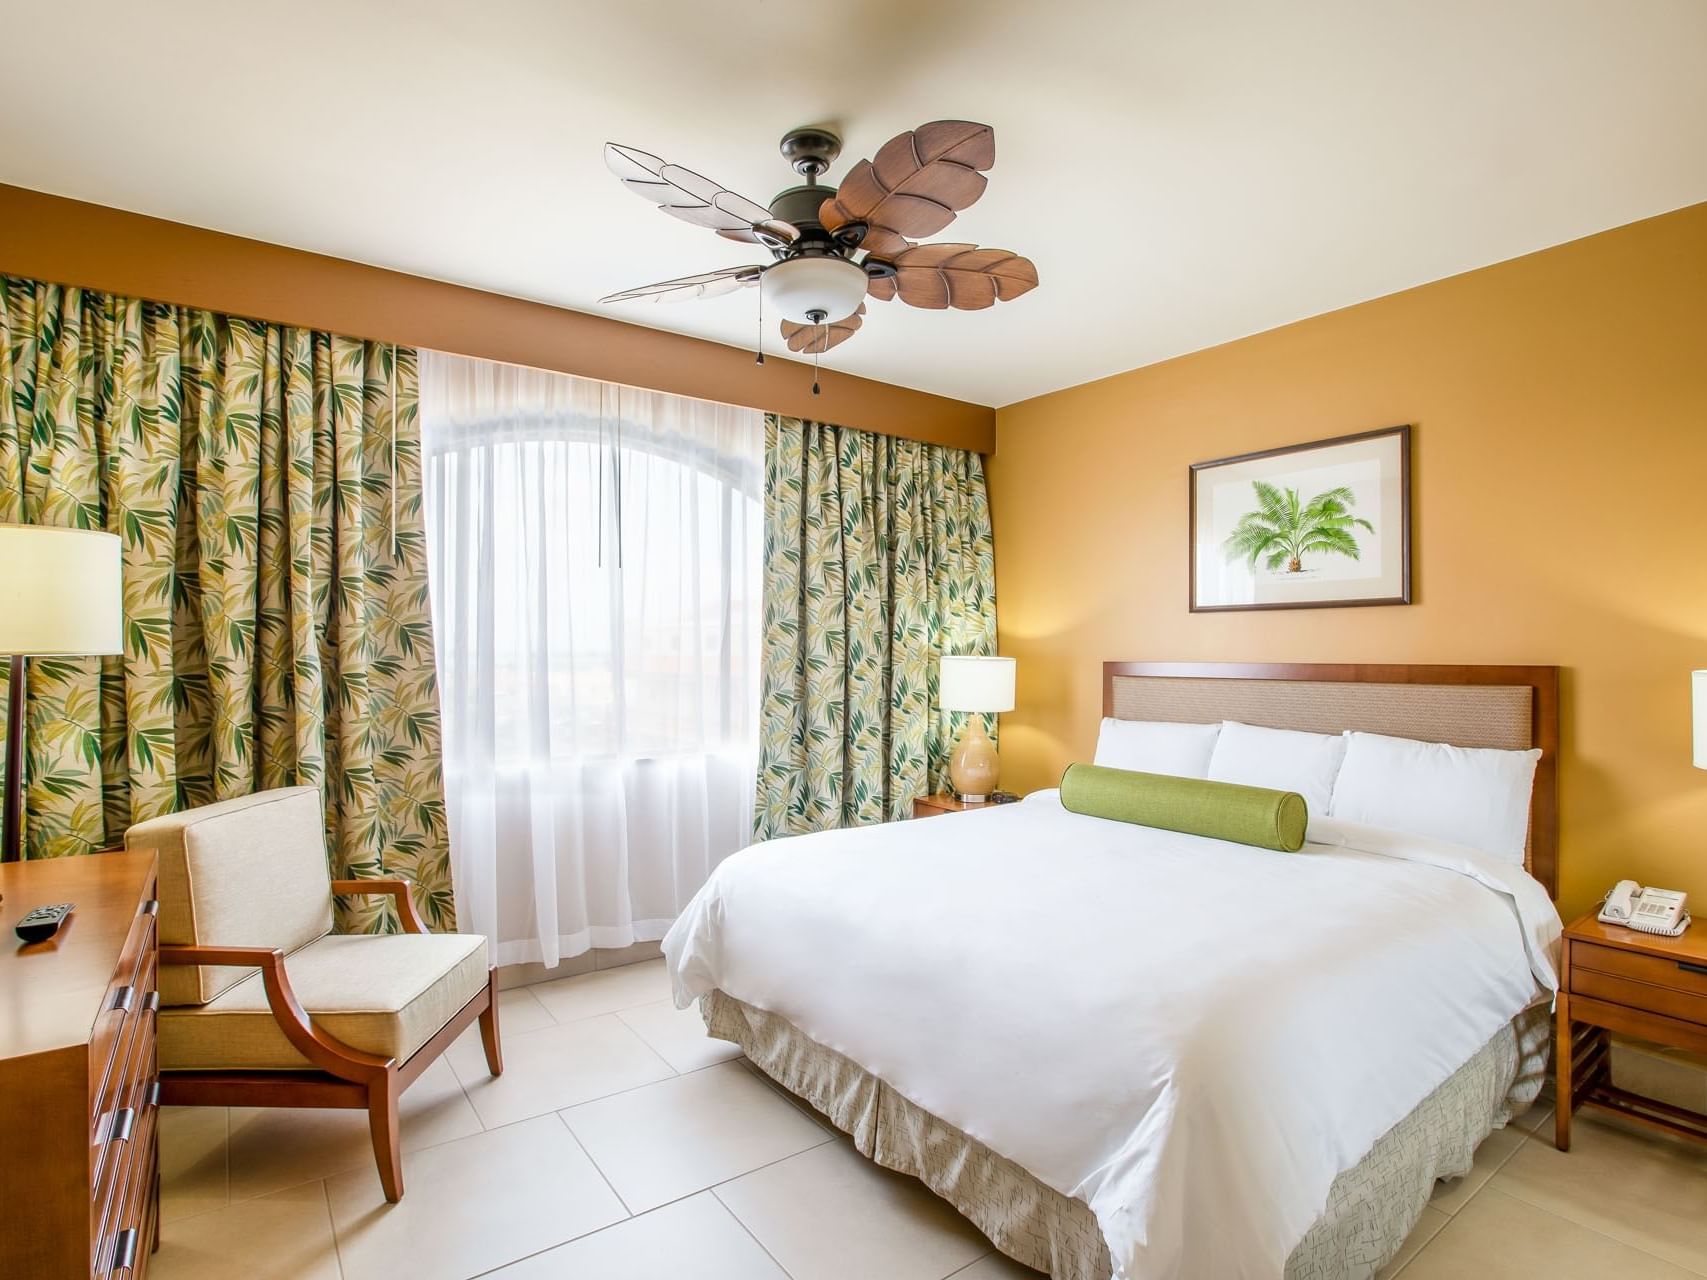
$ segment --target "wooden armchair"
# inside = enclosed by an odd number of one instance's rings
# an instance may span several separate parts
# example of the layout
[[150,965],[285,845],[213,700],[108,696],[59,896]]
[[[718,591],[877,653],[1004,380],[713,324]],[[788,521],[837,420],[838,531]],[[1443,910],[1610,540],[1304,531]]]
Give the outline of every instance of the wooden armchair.
[[[398,1126],[399,1095],[477,1018],[488,1067],[494,1077],[502,1072],[495,982],[482,935],[428,933],[402,880],[330,880],[320,796],[314,787],[270,791],[144,822],[127,832],[127,848],[153,850],[159,859],[159,1100],[172,1105],[365,1108],[386,1200],[396,1203],[403,1195]],[[405,933],[394,935],[339,935],[331,932],[334,896],[381,893],[393,896]]]

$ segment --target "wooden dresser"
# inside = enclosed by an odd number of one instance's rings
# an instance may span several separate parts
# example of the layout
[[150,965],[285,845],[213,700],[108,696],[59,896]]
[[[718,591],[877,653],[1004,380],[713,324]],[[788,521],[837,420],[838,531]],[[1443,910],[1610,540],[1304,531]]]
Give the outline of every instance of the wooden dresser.
[[[157,1229],[158,1179],[156,1124],[158,1085],[155,1051],[157,944],[156,862],[153,853],[111,853],[0,866],[0,1127],[0,1278],[133,1280],[144,1275]],[[51,940],[23,945],[13,931],[18,920],[35,906],[67,901],[77,905]]]

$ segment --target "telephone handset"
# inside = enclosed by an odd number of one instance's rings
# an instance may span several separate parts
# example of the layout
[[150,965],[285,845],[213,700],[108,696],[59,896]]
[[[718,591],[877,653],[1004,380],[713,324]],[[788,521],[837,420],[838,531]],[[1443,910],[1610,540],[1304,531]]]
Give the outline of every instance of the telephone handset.
[[1663,936],[1679,936],[1690,926],[1691,918],[1685,909],[1687,895],[1682,892],[1653,888],[1644,888],[1631,880],[1622,880],[1608,893],[1598,918],[1605,923],[1615,924]]

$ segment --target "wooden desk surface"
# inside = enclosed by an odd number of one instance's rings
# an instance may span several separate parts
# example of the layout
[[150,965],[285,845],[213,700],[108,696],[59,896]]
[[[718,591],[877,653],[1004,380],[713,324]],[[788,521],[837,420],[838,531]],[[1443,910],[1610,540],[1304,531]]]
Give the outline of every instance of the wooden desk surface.
[[[114,968],[135,919],[142,888],[154,871],[155,856],[151,852],[97,854],[0,865],[0,1022],[0,1060],[81,1044],[86,1041],[114,975]],[[15,937],[15,924],[34,907],[67,901],[77,904],[52,939],[28,946]]]

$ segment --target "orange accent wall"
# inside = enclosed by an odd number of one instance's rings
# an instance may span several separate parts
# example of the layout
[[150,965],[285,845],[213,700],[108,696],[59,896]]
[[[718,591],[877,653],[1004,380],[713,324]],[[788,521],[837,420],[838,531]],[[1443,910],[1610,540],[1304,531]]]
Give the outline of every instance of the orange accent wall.
[[[1001,652],[1017,658],[1018,704],[1002,723],[1004,784],[1022,790],[1054,785],[1066,763],[1091,756],[1100,712],[1100,663],[1106,659],[1326,661],[1559,664],[1563,668],[1561,908],[1577,914],[1621,876],[1691,891],[1707,920],[1707,773],[1691,767],[1690,670],[1707,666],[1707,203],[1221,346],[1000,409],[992,474]],[[1414,605],[1193,616],[1187,609],[1187,466],[1192,462],[1401,423],[1413,423]]]
[[363,337],[526,365],[989,453],[994,443],[993,409],[826,369],[821,376],[822,396],[811,396],[811,366],[771,355],[758,367],[751,351],[573,311],[0,184],[0,272]]

